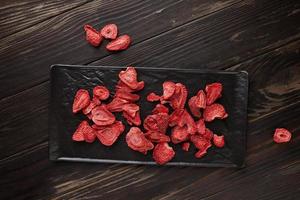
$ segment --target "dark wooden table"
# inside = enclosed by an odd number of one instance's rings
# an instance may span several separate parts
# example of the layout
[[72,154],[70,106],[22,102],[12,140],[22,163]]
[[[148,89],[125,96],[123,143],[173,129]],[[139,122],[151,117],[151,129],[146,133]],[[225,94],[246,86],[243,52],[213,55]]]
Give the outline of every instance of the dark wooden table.
[[[165,199],[244,199],[272,199],[300,199],[300,25],[300,0],[202,0],[120,1],[105,1],[101,0],[77,1],[10,0],[0,2],[0,148],[0,199]],[[247,167],[242,169],[144,166],[116,164],[58,163],[49,162],[48,156],[49,66],[55,63],[98,65],[129,65],[140,66],[235,70],[245,70],[249,72],[250,84],[248,118],[248,134]],[[133,39],[133,45],[126,51],[114,54],[107,52],[103,45],[99,48],[93,48],[84,41],[83,25],[87,22],[99,28],[109,22],[117,23],[122,33],[129,33]],[[293,134],[292,142],[286,144],[274,144],[272,137],[275,127],[287,127]]]

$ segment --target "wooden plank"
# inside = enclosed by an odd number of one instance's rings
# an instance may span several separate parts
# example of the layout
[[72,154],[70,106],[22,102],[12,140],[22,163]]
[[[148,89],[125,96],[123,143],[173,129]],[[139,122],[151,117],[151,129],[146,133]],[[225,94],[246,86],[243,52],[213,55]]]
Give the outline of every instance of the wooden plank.
[[0,4],[0,38],[3,38],[7,36],[28,28],[34,25],[50,18],[61,14],[76,7],[83,5],[90,1],[86,0],[82,1],[76,0],[68,1],[68,4],[61,1],[49,1],[37,0],[31,1],[11,0],[9,1],[1,1]]
[[[83,24],[90,23],[98,28],[109,22],[114,22],[118,24],[121,34],[127,33],[131,35],[133,39],[133,45],[166,31],[190,21],[225,8],[241,0],[230,0],[226,1],[212,0],[208,1],[200,0],[176,1],[170,0],[157,3],[150,1],[104,1],[97,0],[66,12],[59,16],[50,19],[1,40],[0,55],[1,65],[0,74],[0,89],[1,91],[0,98],[9,96],[45,81],[49,78],[48,72],[50,65],[56,63],[83,64],[103,57],[109,55],[103,44],[100,49],[91,47],[84,41]],[[11,84],[11,90],[3,90],[5,84]],[[36,73],[23,73],[27,71]]]
[[[283,198],[300,186],[288,184],[299,177],[299,142],[300,138],[299,134],[295,135],[291,143],[286,145],[275,145],[272,141],[272,132],[277,125],[283,125],[295,133],[299,131],[299,122],[298,114],[300,110],[300,75],[299,66],[300,62],[299,49],[300,40],[289,44],[230,68],[229,70],[248,70],[250,78],[248,158],[247,162],[249,166],[242,170],[220,169],[209,169],[168,167],[164,168],[144,166],[86,164],[72,163],[49,163],[47,155],[47,132],[42,129],[48,126],[46,120],[40,120],[43,116],[47,117],[47,110],[39,116],[31,115],[27,118],[21,119],[32,110],[41,110],[48,105],[48,100],[40,100],[36,97],[46,96],[48,86],[48,82],[26,91],[20,95],[2,100],[0,104],[0,110],[5,110],[5,114],[17,111],[16,116],[8,116],[6,121],[0,129],[1,135],[5,135],[5,151],[16,153],[5,158],[0,161],[1,174],[0,186],[0,194],[7,198],[11,197],[28,198],[44,197],[55,198],[79,198],[83,196],[92,198],[115,199],[126,197],[130,199],[141,198],[145,193],[151,198],[175,199],[176,198],[191,199],[208,197],[212,199],[220,199],[221,194],[228,200],[226,195],[234,193],[237,199],[245,195],[245,199],[251,199],[253,194],[245,192],[251,182],[252,190],[262,199],[274,199],[274,191],[286,191],[278,194],[278,198]],[[24,134],[31,136],[23,139],[23,144],[19,148],[19,142],[15,143],[15,139]],[[32,123],[30,130],[23,131],[23,126]],[[264,194],[259,193],[263,184],[266,188]],[[23,105],[17,106],[20,101],[26,101]],[[259,182],[261,177],[266,177],[263,182]],[[273,180],[282,180],[275,184]],[[6,192],[10,187],[11,193]],[[176,65],[176,61],[169,63]],[[240,188],[236,192],[233,188]],[[15,148],[19,152],[13,152]]]

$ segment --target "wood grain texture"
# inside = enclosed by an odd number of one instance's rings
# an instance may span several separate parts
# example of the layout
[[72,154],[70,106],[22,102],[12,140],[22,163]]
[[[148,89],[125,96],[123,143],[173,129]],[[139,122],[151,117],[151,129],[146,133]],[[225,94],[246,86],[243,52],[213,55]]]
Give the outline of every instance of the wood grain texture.
[[[300,140],[300,72],[299,5],[298,1],[202,1],[111,1],[94,1],[78,6],[73,9],[64,11],[59,2],[49,5],[50,10],[44,10],[43,16],[51,18],[40,21],[24,21],[29,27],[1,39],[0,54],[0,139],[0,199],[173,199],[264,199],[280,199],[293,200],[300,199],[300,148],[299,144]],[[246,70],[249,74],[250,81],[248,117],[249,121],[247,167],[239,170],[218,168],[164,167],[128,165],[114,165],[79,163],[53,163],[48,161],[48,116],[49,92],[48,69],[55,62],[62,62],[70,64],[103,64],[116,65],[133,63],[139,66],[204,68],[232,70]],[[82,25],[87,22],[100,26],[109,21],[117,21],[121,28],[134,36],[134,45],[126,51],[110,55],[102,49],[94,49],[83,42]],[[273,143],[271,135],[277,126],[284,126],[294,133],[291,143],[278,145]],[[16,0],[4,5],[13,9],[14,2],[18,3],[18,9],[25,10]],[[56,17],[51,14],[56,13],[63,12]],[[28,6],[32,2],[24,2]],[[12,17],[7,15],[7,21]],[[34,8],[35,13],[40,12]]]
[[[207,1],[189,0],[188,1],[170,1],[155,3],[148,1],[104,1],[94,1],[50,19],[30,28],[25,31],[21,31],[0,41],[2,45],[0,48],[0,58],[2,66],[0,70],[0,91],[1,89],[0,99],[24,90],[29,87],[39,84],[49,78],[48,71],[50,65],[57,63],[80,64],[89,63],[111,54],[105,50],[104,45],[99,48],[93,48],[84,41],[84,34],[82,28],[85,23],[89,23],[94,25],[99,28],[106,23],[113,21],[118,24],[122,34],[127,33],[132,36],[134,45],[142,42],[188,22],[192,23],[193,20],[204,17],[208,15],[232,6],[239,2],[238,0],[220,1],[215,0]],[[11,84],[11,90],[4,90],[4,85]],[[120,52],[117,57],[128,56],[126,52]],[[35,70],[35,73],[28,74],[22,72]],[[167,43],[164,39],[163,43]],[[11,69],[13,65],[14,70]],[[161,44],[157,47],[160,48]]]

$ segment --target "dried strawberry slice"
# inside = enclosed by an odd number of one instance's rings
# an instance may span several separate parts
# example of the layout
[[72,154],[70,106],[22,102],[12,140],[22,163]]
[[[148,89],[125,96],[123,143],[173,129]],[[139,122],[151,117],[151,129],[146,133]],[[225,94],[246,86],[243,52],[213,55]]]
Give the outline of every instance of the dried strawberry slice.
[[163,84],[163,96],[162,96],[164,100],[166,100],[170,98],[174,93],[175,92],[176,84],[173,82],[169,81],[165,81]]
[[74,141],[85,141],[89,143],[95,142],[94,141],[96,136],[95,134],[95,130],[89,125],[87,121],[86,122],[85,120],[81,122],[76,130],[73,135],[72,138]]
[[129,125],[131,125],[140,126],[141,124],[140,112],[138,111],[133,119],[127,112],[123,112],[123,116],[127,121]]
[[205,109],[206,107],[206,96],[203,90],[199,90],[197,94],[197,97],[195,103],[196,107]]
[[133,94],[129,92],[120,90],[117,90],[116,95],[115,93],[115,97],[117,97],[131,102],[135,102],[139,100],[140,98],[140,96],[136,94]]
[[90,97],[88,91],[84,89],[79,89],[76,93],[73,104],[73,108],[72,109],[73,113],[76,113],[81,110],[87,107],[90,103]]
[[87,107],[83,109],[83,113],[86,115],[90,113],[92,110],[93,109],[97,106],[101,104],[101,102],[97,97],[93,97],[92,101],[90,103]]
[[93,95],[100,99],[101,100],[105,100],[109,98],[109,90],[104,86],[98,86],[94,87],[93,91]]
[[164,113],[168,114],[169,113],[169,109],[165,106],[161,104],[157,104],[156,106],[152,111],[153,114]]
[[171,98],[170,99],[170,104],[173,109],[180,109],[184,108],[186,101],[188,93],[186,88],[183,84],[179,83],[176,83],[175,91]]
[[85,140],[83,132],[85,126],[89,124],[88,123],[87,121],[82,121],[78,126],[76,130],[73,134],[72,139],[74,141],[83,141]]
[[205,150],[206,151],[210,146],[211,148],[211,144],[210,140],[208,140],[205,138],[199,135],[192,135],[190,138],[191,142],[194,144],[197,149],[201,150]]
[[[195,121],[194,120],[190,114],[185,110],[184,110],[182,118],[181,122],[182,120],[183,124],[187,126],[187,132],[190,134],[195,134],[197,130]],[[180,121],[179,124],[180,126]]]
[[175,126],[172,130],[171,137],[171,141],[175,144],[177,144],[181,142],[187,141],[189,139],[189,135],[190,135],[187,130],[187,126],[182,127],[178,126]]
[[225,144],[224,135],[219,136],[215,134],[213,134],[213,142],[215,145],[216,146],[220,148],[224,147]]
[[205,124],[204,119],[199,119],[196,123],[197,132],[200,134],[205,134],[205,130],[206,128]]
[[103,37],[107,39],[116,39],[118,33],[118,29],[116,24],[108,24],[106,25],[102,28],[100,32]]
[[169,126],[172,127],[178,125],[182,127],[184,124],[179,122],[183,121],[182,120],[182,118],[184,111],[184,109],[176,109],[178,110],[174,110],[172,114],[170,115],[169,122]]
[[147,116],[144,121],[143,125],[146,130],[150,131],[157,131],[163,133],[167,132],[165,131],[167,130],[169,117],[168,114],[164,113],[157,113],[159,114],[149,115]]
[[125,128],[121,121],[116,121],[115,123],[105,127],[105,128],[102,129],[97,131],[96,136],[97,134],[97,137],[102,144],[106,146],[110,146],[113,145],[124,130]]
[[172,147],[169,146],[168,143],[164,142],[156,145],[153,151],[153,158],[157,164],[162,165],[166,164],[168,162],[173,159],[174,155],[175,157],[175,152]]
[[157,131],[149,131],[145,133],[145,137],[150,140],[150,141],[155,143],[166,142],[170,142],[170,137],[166,135],[163,133],[161,133]]
[[208,140],[211,140],[213,138],[214,134],[210,129],[206,128],[204,134],[201,134],[202,136]]
[[86,39],[91,45],[96,47],[99,46],[103,39],[100,33],[91,26],[90,25],[86,25],[85,24],[84,29],[86,33]]
[[136,127],[132,127],[129,131],[126,136],[126,141],[128,146],[132,149],[136,151],[138,151],[144,154],[147,154],[147,151],[153,149],[154,147],[154,145],[148,140],[140,129]]
[[118,37],[114,40],[113,40],[107,44],[106,49],[110,51],[119,51],[127,49],[131,43],[131,37],[128,35],[123,35]]
[[125,71],[121,71],[119,74],[119,77],[122,82],[132,89],[135,90],[139,87],[137,79],[137,73],[134,67],[130,66],[128,67],[127,67]]
[[131,118],[134,118],[139,110],[140,110],[140,107],[138,105],[134,104],[125,104],[123,107],[123,111],[127,113]]
[[228,117],[228,114],[226,112],[224,107],[220,104],[219,104],[216,103],[206,107],[206,109],[205,109],[203,114],[204,120],[209,122],[214,120],[216,118],[223,119]]
[[277,128],[275,131],[275,132],[273,136],[273,138],[274,142],[279,143],[285,143],[290,141],[292,136],[291,131],[290,133],[287,129],[283,128]]
[[222,89],[223,88],[221,83],[211,83],[213,84],[206,85],[205,92],[206,90],[206,104],[209,105],[213,104],[217,99],[221,97]]
[[201,117],[201,113],[200,110],[196,105],[196,104],[198,97],[196,96],[194,96],[190,98],[188,102],[189,107],[191,112],[193,115],[193,116],[197,117]]
[[184,142],[182,145],[182,149],[185,151],[189,151],[190,145],[190,143],[188,142]]
[[160,100],[160,96],[152,92],[147,96],[147,101],[152,102],[159,101]]
[[92,120],[96,125],[101,126],[109,125],[114,123],[115,121],[115,116],[108,110],[107,109],[105,105],[100,105],[102,106],[98,106],[92,110]]
[[122,99],[118,97],[117,97],[113,99],[110,103],[106,105],[107,109],[111,112],[122,112],[123,110],[123,106],[131,102],[127,101],[129,100]]

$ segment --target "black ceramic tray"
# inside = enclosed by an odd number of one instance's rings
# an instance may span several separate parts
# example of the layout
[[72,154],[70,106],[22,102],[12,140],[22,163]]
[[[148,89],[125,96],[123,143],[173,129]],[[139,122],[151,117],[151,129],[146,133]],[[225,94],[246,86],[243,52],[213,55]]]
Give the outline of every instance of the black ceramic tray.
[[[141,108],[141,118],[144,119],[151,111],[156,104],[145,101],[147,94],[153,91],[160,94],[162,90],[162,83],[166,80],[171,80],[175,82],[181,82],[187,86],[189,93],[189,97],[193,96],[198,90],[205,87],[205,85],[214,82],[221,82],[223,86],[222,98],[217,101],[224,105],[229,117],[225,120],[216,120],[206,125],[216,133],[221,133],[225,135],[226,143],[225,147],[221,149],[211,147],[208,151],[207,155],[200,159],[194,158],[195,150],[192,144],[189,152],[185,152],[181,149],[181,145],[172,145],[176,152],[176,157],[166,165],[193,166],[226,167],[243,167],[246,151],[247,109],[248,87],[248,76],[246,72],[209,71],[190,69],[143,68],[136,68],[138,72],[138,79],[145,81],[145,86],[144,90],[140,91],[141,98],[138,103]],[[80,88],[88,89],[92,95],[92,88],[97,85],[105,85],[110,90],[113,96],[114,88],[118,80],[118,73],[125,67],[57,65],[51,66],[51,96],[49,126],[50,152],[50,159],[57,161],[82,161],[87,162],[110,163],[147,164],[154,164],[151,151],[146,156],[127,147],[125,140],[125,136],[130,128],[122,117],[118,115],[118,119],[122,120],[126,127],[125,131],[114,145],[110,147],[106,147],[96,140],[93,144],[73,142],[71,138],[74,131],[81,120],[85,119],[85,115],[72,113],[72,104],[75,93]]]

